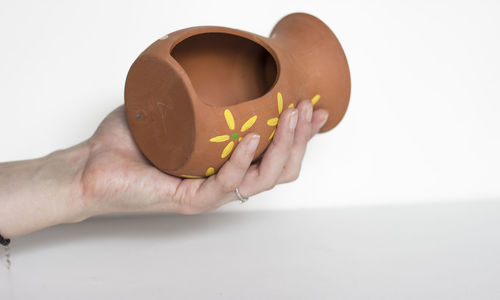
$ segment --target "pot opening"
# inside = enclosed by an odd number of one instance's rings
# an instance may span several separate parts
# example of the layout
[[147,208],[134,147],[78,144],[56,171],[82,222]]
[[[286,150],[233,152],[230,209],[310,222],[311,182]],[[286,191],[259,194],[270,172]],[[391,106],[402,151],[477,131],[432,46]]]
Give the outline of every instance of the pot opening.
[[204,33],[189,37],[176,45],[171,52],[172,57],[181,65],[188,75],[193,86],[201,101],[211,106],[229,106],[261,97],[269,91],[275,82],[277,74],[277,67],[273,56],[262,46],[248,39],[236,35],[225,33]]

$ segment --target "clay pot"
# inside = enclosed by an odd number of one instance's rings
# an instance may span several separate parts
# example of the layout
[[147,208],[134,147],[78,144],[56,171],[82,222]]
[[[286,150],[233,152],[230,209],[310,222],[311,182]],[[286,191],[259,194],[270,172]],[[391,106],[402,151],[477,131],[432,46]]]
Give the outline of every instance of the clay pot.
[[292,107],[303,99],[311,99],[315,109],[322,108],[329,111],[329,118],[320,132],[331,130],[341,121],[347,108],[350,95],[350,76],[346,57],[339,42],[331,30],[318,18],[302,13],[295,13],[285,17],[278,22],[268,38],[247,32],[223,27],[204,26],[188,28],[168,34],[156,41],[140,54],[129,70],[125,90],[125,101],[128,123],[136,143],[147,159],[159,169],[169,174],[186,178],[198,178],[212,175],[228,160],[232,152],[244,135],[254,131],[262,136],[254,158],[260,157],[272,140],[281,112],[288,107]]

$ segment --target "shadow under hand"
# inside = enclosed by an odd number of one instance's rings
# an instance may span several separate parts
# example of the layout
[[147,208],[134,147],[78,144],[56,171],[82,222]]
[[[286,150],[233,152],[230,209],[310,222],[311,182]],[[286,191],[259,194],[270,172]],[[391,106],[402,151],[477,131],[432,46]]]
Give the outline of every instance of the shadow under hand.
[[184,239],[192,236],[221,230],[225,227],[251,222],[254,214],[244,213],[213,212],[196,215],[158,214],[114,215],[94,217],[78,223],[57,225],[46,229],[13,239],[11,249],[17,253],[30,252],[50,247],[55,247],[90,240],[98,242],[102,240],[135,240],[139,243],[156,238],[168,236],[169,239]]

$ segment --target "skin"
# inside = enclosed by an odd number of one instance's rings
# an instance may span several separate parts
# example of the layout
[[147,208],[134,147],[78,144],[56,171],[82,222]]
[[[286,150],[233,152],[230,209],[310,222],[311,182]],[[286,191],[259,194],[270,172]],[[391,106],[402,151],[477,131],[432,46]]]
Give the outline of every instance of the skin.
[[287,108],[281,115],[274,138],[260,160],[252,162],[259,135],[254,133],[247,134],[237,146],[229,159],[216,174],[205,179],[182,179],[162,173],[148,162],[138,149],[129,131],[123,106],[118,107],[104,119],[91,138],[68,149],[59,150],[39,159],[0,163],[0,234],[6,238],[12,238],[58,224],[79,222],[96,215],[124,212],[170,212],[184,214],[196,214],[212,211],[227,203],[238,199],[234,191],[238,186],[242,195],[248,197],[272,189],[275,185],[294,181],[298,178],[308,142],[325,123],[329,112],[321,109],[313,110],[310,100],[303,100],[294,108]]

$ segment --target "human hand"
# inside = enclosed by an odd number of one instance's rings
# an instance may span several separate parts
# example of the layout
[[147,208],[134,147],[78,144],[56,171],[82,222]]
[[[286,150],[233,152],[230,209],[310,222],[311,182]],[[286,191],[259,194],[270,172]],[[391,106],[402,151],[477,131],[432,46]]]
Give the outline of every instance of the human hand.
[[238,198],[234,192],[237,186],[242,195],[248,197],[273,188],[277,184],[294,181],[299,175],[308,140],[319,131],[328,118],[328,111],[320,109],[314,111],[310,101],[302,100],[296,108],[289,108],[282,113],[274,138],[260,159],[251,164],[260,137],[254,133],[248,133],[238,145],[228,161],[222,166],[218,173],[203,179],[183,179],[166,174],[157,169],[141,154],[132,137],[127,124],[124,107],[121,106],[108,115],[91,138],[86,142],[90,150],[81,178],[82,194],[84,205],[91,215],[113,212],[138,211],[159,212],[173,212],[185,214],[194,214],[213,210]]
[[56,151],[37,159],[0,163],[0,235],[11,238],[58,224],[78,222],[95,215],[117,212],[173,212],[187,214],[194,214],[213,210],[237,198],[234,190],[238,186],[243,196],[251,196],[272,188],[277,184],[293,181],[298,177],[308,141],[324,124],[328,116],[327,111],[319,109],[313,113],[310,100],[302,100],[296,109],[287,109],[282,114],[273,140],[260,158],[251,165],[258,136],[252,133],[247,134],[238,145],[229,159],[216,174],[204,179],[182,179],[162,173],[148,162],[138,149],[131,135],[126,121],[124,107],[120,107],[108,115],[91,138],[70,148]]

